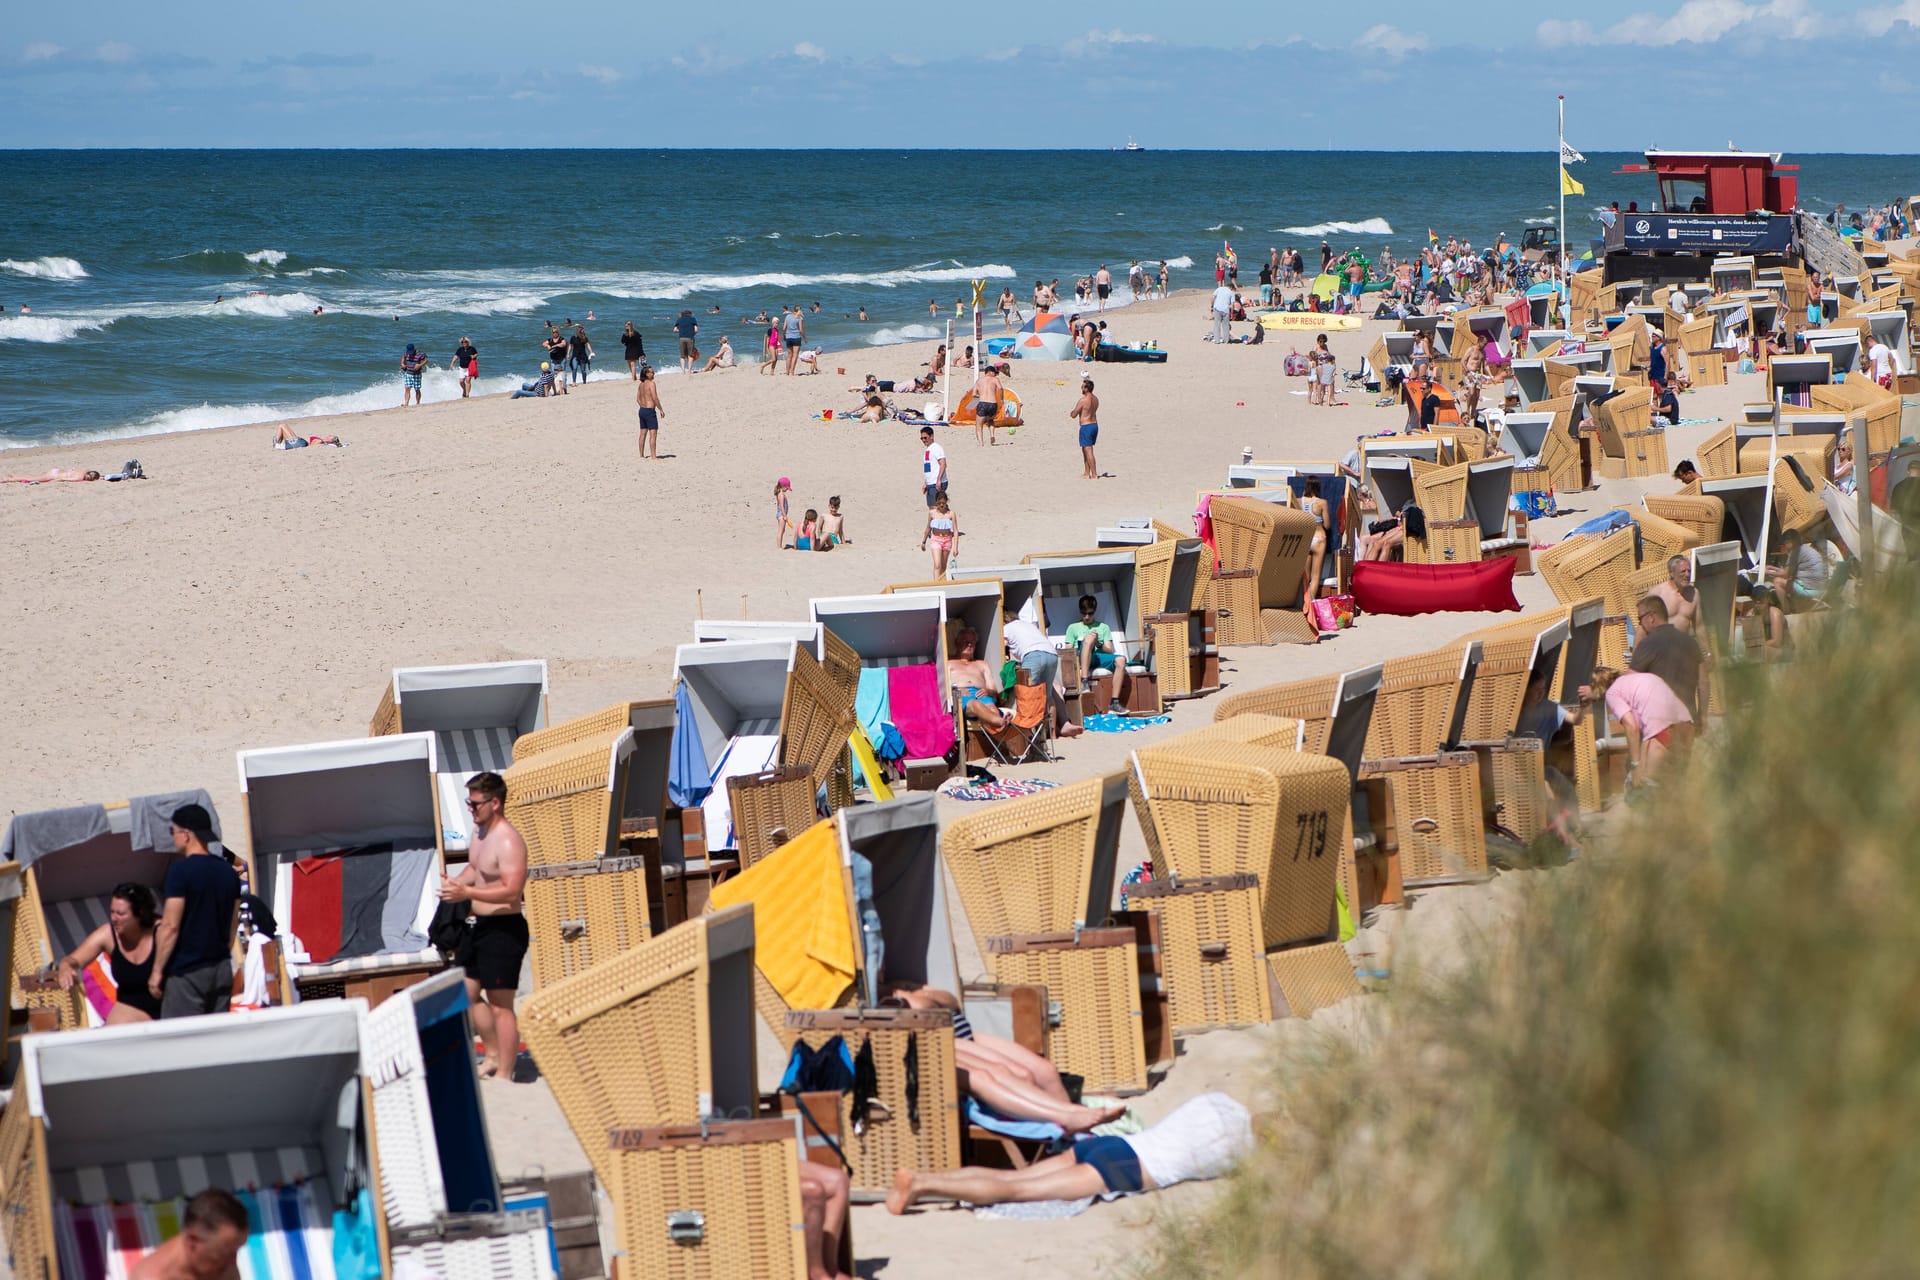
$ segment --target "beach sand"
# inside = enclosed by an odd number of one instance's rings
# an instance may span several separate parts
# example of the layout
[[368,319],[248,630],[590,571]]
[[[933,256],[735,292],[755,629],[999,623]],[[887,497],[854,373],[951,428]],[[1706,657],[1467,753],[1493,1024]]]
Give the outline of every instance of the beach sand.
[[[490,398],[295,423],[305,433],[342,435],[350,447],[274,452],[267,426],[8,452],[0,469],[15,475],[141,459],[149,481],[0,488],[0,517],[11,551],[0,574],[0,717],[15,730],[0,739],[5,808],[20,812],[189,787],[208,788],[229,828],[241,825],[235,750],[363,736],[393,666],[546,657],[556,721],[623,699],[668,695],[673,647],[689,640],[698,600],[709,618],[803,618],[810,596],[861,594],[927,578],[917,436],[909,427],[839,422],[860,374],[906,379],[932,354],[932,342],[823,356],[821,377],[761,378],[750,368],[662,380],[661,462],[637,459],[632,384],[601,379],[553,401]],[[971,429],[942,429],[962,538],[958,569],[1093,544],[1095,527],[1136,516],[1189,528],[1195,490],[1218,484],[1247,445],[1260,460],[1338,459],[1359,435],[1397,428],[1404,412],[1353,392],[1341,408],[1309,407],[1303,380],[1283,377],[1281,357],[1313,336],[1272,333],[1261,348],[1205,344],[1207,294],[1196,291],[1110,313],[1117,340],[1155,339],[1171,353],[1167,365],[1016,364],[1012,380],[1029,422],[991,449],[975,447]],[[950,1210],[893,1219],[874,1206],[853,1214],[862,1273],[892,1280],[974,1274],[985,1257],[1004,1278],[1104,1274],[1146,1244],[1145,1223],[1214,1192],[1190,1185],[1052,1223],[987,1222]],[[1191,1038],[1168,1080],[1137,1104],[1148,1122],[1209,1088],[1255,1099],[1280,1046],[1316,1034],[1357,1034],[1368,1021],[1360,1000],[1303,1021]],[[1232,648],[1223,655],[1224,681],[1238,689],[1351,668],[1439,645],[1491,619],[1463,614],[1372,618],[1315,647]],[[487,1085],[486,1099],[503,1174],[586,1167],[544,1086]],[[1400,940],[1443,955],[1455,930],[1497,922],[1516,876],[1427,895],[1398,919]],[[1169,726],[1063,743],[1060,763],[1013,772],[1067,780],[1113,769],[1153,738],[1212,721],[1214,699],[1172,704]],[[774,479],[792,477],[794,517],[841,494],[852,543],[828,555],[776,551],[769,537]],[[1533,525],[1534,542],[1673,482],[1659,477],[1561,497],[1563,516]],[[1102,400],[1099,464],[1112,478],[1085,482],[1068,410],[1089,367]],[[1759,374],[1683,398],[1688,418],[1726,419],[1766,393]],[[1342,369],[1355,369],[1385,321],[1330,336]],[[1715,427],[1674,429],[1668,451],[1676,463]],[[1529,575],[1515,584],[1523,608],[1553,603],[1544,581]],[[964,974],[983,973],[965,924],[955,919]],[[1131,822],[1122,856],[1145,856]]]

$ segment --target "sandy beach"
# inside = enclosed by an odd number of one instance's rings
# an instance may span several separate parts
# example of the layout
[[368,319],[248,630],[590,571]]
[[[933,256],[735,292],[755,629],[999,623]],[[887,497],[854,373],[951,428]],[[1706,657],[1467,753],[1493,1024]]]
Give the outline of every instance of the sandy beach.
[[[241,824],[234,751],[363,735],[393,666],[545,657],[556,721],[623,699],[668,695],[673,646],[688,640],[698,607],[709,617],[804,618],[809,597],[866,593],[927,578],[917,438],[907,426],[841,422],[862,373],[905,380],[932,354],[930,342],[824,355],[820,377],[758,377],[752,367],[662,380],[661,462],[637,458],[632,383],[599,379],[557,400],[474,399],[411,409],[373,413],[296,422],[303,433],[341,435],[349,447],[277,452],[261,426],[5,453],[7,475],[75,465],[109,471],[136,456],[151,478],[143,482],[0,487],[0,524],[11,550],[0,570],[0,714],[15,730],[0,738],[1,800],[10,813],[205,786],[229,827]],[[1195,490],[1220,483],[1245,446],[1260,460],[1337,459],[1361,436],[1397,428],[1405,413],[1357,390],[1330,410],[1307,405],[1305,379],[1283,377],[1281,357],[1313,336],[1272,333],[1261,347],[1208,345],[1203,291],[1112,312],[1117,340],[1155,339],[1172,354],[1167,365],[1016,364],[1011,381],[1028,424],[980,449],[970,428],[942,429],[961,540],[958,565],[1014,563],[1028,553],[1092,546],[1095,526],[1141,516],[1189,528]],[[902,1220],[865,1206],[852,1219],[862,1274],[893,1280],[974,1274],[985,1257],[1004,1278],[1106,1274],[1145,1245],[1145,1225],[1215,1192],[1189,1184],[1165,1195],[1103,1205],[1064,1223],[983,1222],[966,1211],[922,1212]],[[1364,999],[1298,1022],[1192,1038],[1167,1080],[1137,1104],[1147,1122],[1209,1088],[1252,1100],[1283,1047],[1316,1034],[1362,1034]],[[1222,655],[1224,680],[1239,689],[1358,666],[1437,645],[1488,622],[1488,614],[1375,618],[1314,647],[1233,648]],[[544,1086],[487,1085],[486,1099],[503,1174],[585,1167]],[[1485,886],[1428,892],[1393,925],[1397,954],[1443,959],[1457,929],[1493,927],[1527,877],[1506,875]],[[1030,771],[1063,781],[1113,769],[1152,738],[1212,720],[1214,700],[1171,704],[1172,724],[1134,734],[1089,735],[1060,746],[1061,762]],[[852,543],[827,555],[777,551],[769,537],[774,479],[792,477],[794,517],[840,494]],[[1673,485],[1663,477],[1561,496],[1562,515],[1533,525],[1534,542],[1551,542],[1575,522]],[[1102,401],[1099,464],[1112,478],[1085,482],[1068,410],[1089,367]],[[1688,419],[1726,419],[1766,393],[1757,373],[1682,398]],[[1342,369],[1355,369],[1386,321],[1329,337]],[[1676,427],[1667,448],[1675,463],[1715,428]],[[1529,575],[1515,584],[1523,608],[1553,603],[1544,581]],[[982,972],[966,929],[956,921],[964,973]],[[1138,831],[1129,824],[1123,859],[1143,856]]]

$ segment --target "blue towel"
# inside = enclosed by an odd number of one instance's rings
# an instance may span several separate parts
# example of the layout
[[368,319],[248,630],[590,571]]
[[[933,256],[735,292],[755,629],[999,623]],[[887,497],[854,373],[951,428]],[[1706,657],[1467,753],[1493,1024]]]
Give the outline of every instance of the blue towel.
[[969,1123],[997,1134],[1017,1139],[1046,1142],[1059,1141],[1065,1137],[1065,1132],[1060,1126],[1049,1122],[1016,1119],[1003,1115],[970,1096],[965,1099],[965,1115]]
[[1630,513],[1620,510],[1610,510],[1573,528],[1563,536],[1563,540],[1586,534],[1602,535],[1613,532],[1633,523]]
[[878,745],[882,734],[882,727],[891,723],[888,669],[879,667],[866,667],[861,669],[856,699],[856,716],[871,741]]
[[669,801],[680,808],[699,807],[712,789],[712,774],[694,716],[690,694],[684,681],[676,689],[676,717],[670,746]]

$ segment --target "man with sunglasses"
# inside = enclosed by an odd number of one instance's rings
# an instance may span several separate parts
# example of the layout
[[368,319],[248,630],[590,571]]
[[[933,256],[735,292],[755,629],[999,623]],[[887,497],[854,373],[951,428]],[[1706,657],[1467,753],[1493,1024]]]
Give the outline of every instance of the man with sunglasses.
[[1640,633],[1631,653],[1630,670],[1637,672],[1650,672],[1661,677],[1697,723],[1702,721],[1708,693],[1702,652],[1695,636],[1671,623],[1666,601],[1659,595],[1649,595],[1639,600],[1636,612]]
[[471,903],[473,917],[454,957],[464,970],[475,1024],[487,1052],[480,1076],[511,1079],[519,1045],[514,1002],[530,938],[521,898],[527,877],[527,848],[521,835],[503,815],[508,788],[499,773],[487,771],[469,778],[467,806],[475,824],[466,867],[455,877],[443,877],[440,895],[442,901]]

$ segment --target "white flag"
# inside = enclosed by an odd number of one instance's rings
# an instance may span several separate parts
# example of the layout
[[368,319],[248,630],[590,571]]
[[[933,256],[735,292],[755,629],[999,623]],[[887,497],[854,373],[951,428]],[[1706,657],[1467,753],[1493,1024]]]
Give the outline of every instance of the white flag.
[[1563,164],[1585,162],[1585,157],[1563,139],[1560,143],[1560,157]]

